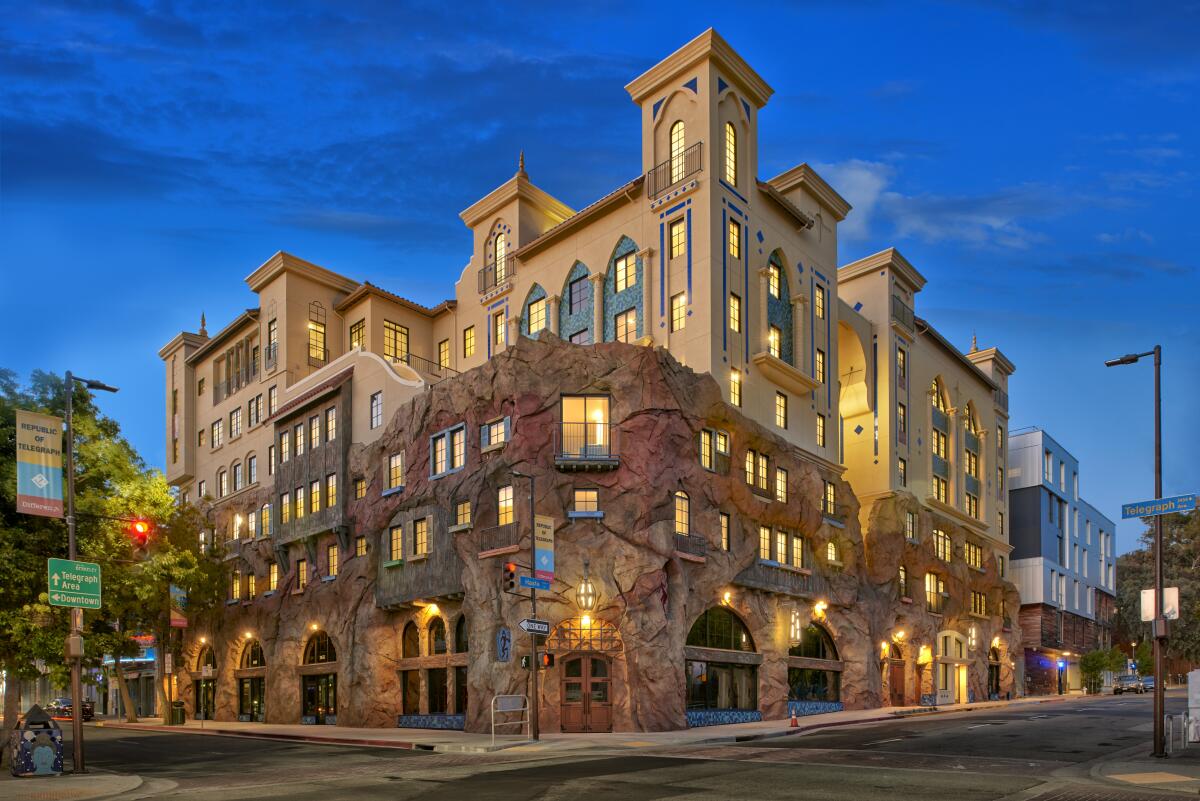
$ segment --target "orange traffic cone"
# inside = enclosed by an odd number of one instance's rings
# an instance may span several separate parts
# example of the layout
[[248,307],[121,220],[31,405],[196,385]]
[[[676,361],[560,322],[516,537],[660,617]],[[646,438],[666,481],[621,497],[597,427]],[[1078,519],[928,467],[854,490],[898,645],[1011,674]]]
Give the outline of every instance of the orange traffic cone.
[[789,725],[792,729],[798,727],[798,717],[794,710],[790,716],[790,721]]

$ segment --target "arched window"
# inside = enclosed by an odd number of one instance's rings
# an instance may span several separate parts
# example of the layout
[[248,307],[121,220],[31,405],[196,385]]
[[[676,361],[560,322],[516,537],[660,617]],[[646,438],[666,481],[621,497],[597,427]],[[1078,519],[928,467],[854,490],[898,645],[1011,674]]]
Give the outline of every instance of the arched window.
[[885,642],[881,650],[881,659],[888,660],[903,660],[903,651],[900,645],[894,642]]
[[691,646],[749,652],[755,651],[754,643],[746,626],[735,614],[725,607],[717,606],[707,610],[698,617],[688,634],[686,644]]
[[725,153],[724,178],[727,183],[733,186],[737,186],[737,136],[735,127],[732,122],[725,122]]
[[842,561],[841,558],[840,545],[834,540],[830,540],[827,544],[827,561],[834,563],[838,563]]
[[940,379],[935,377],[932,382],[931,389],[931,402],[933,407],[939,411],[946,413],[947,407],[943,387]]
[[494,263],[495,267],[496,283],[499,284],[507,279],[507,266],[506,262],[507,252],[507,238],[505,233],[497,233],[494,242]]
[[670,127],[670,183],[673,184],[683,179],[685,172],[684,154],[685,148],[685,126],[683,120],[678,120]]
[[255,639],[247,642],[243,648],[240,661],[240,668],[253,668],[264,667],[266,663],[261,645],[259,641]]
[[317,664],[337,661],[337,655],[332,640],[325,631],[319,631],[312,635],[305,647],[303,658],[303,664]]
[[435,617],[431,622],[429,626],[429,654],[443,654],[447,653],[447,648],[446,627],[444,621],[439,617]]
[[674,510],[675,534],[686,535],[690,535],[690,502],[689,497],[685,491],[676,491],[674,494]]
[[402,658],[409,658],[417,657],[420,655],[419,642],[419,632],[414,622],[410,621],[404,626],[402,637]]
[[200,652],[197,659],[197,665],[196,670],[199,671],[206,667],[213,669],[215,671],[216,666],[215,653],[211,646],[204,646]]
[[814,623],[811,623],[801,631],[800,642],[789,648],[789,656],[816,659],[835,660],[839,658],[832,638],[824,628]]
[[456,623],[455,629],[454,648],[455,653],[465,653],[469,651],[469,640],[465,615],[460,615]]

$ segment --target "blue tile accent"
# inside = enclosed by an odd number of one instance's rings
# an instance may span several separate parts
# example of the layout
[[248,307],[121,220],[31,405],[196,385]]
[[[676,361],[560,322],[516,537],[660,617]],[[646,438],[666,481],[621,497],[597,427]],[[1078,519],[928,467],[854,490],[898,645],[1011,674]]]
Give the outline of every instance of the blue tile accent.
[[777,327],[781,330],[780,359],[794,366],[796,362],[793,347],[793,311],[790,299],[790,291],[786,268],[774,251],[768,260],[770,264],[778,266],[781,278],[780,283],[780,297],[776,298],[767,293],[767,316],[769,324]]
[[742,102],[746,114],[747,120],[751,120],[752,116],[750,107],[747,101],[743,99]]
[[689,89],[694,93],[698,93],[698,79],[694,77],[683,84],[684,87]]
[[443,714],[445,715],[398,715],[397,720],[397,728],[412,728],[446,730],[465,730],[465,715]]
[[524,336],[529,336],[529,329],[528,322],[530,305],[539,300],[547,297],[547,293],[539,284],[535,283],[530,289],[522,306],[520,322],[520,333]]
[[862,310],[863,306],[862,302],[857,302],[853,307],[856,312]]
[[922,694],[920,697],[920,706],[936,706],[936,694]]
[[604,511],[600,510],[594,511],[579,511],[569,510],[566,515],[570,519],[600,519],[604,518]]
[[[576,280],[581,278],[586,279],[590,273],[586,265],[577,261],[569,272],[560,295],[559,308],[559,337],[564,340],[569,340],[572,335],[590,328],[593,322],[593,312],[594,300],[592,283],[588,282],[586,292],[586,300],[582,309],[572,315],[570,311],[570,285]],[[593,342],[595,337],[593,332]]]
[[615,289],[615,273],[614,264],[617,259],[628,254],[637,252],[638,248],[635,242],[625,235],[618,242],[608,262],[608,268],[604,279],[603,302],[603,341],[613,341],[615,337],[615,316],[630,309],[636,309],[636,337],[643,337],[646,329],[643,317],[642,301],[644,284],[642,258],[635,259],[635,284],[618,293]]
[[[751,326],[750,313],[752,306],[747,296],[742,304],[743,316],[743,333],[746,367],[749,374],[750,350],[750,339],[749,332],[753,330]],[[749,278],[749,250],[743,247],[744,272],[743,291],[748,293],[750,285]],[[745,241],[745,233],[748,233],[748,224],[744,229],[741,239]]]
[[844,707],[843,703],[838,701],[802,701],[788,700],[788,713],[789,717],[793,715],[799,717],[843,711]]
[[760,229],[756,234],[758,242],[761,243],[764,241],[764,237],[763,233]]
[[737,207],[731,203],[727,204],[731,211],[741,217],[745,217],[745,214]]
[[[728,229],[727,220],[728,216],[726,211],[723,207],[721,228],[723,238],[722,253],[722,287],[721,304],[722,312],[721,321],[728,321],[728,310],[727,306],[728,300],[727,277]],[[728,324],[722,324],[722,343],[723,351],[728,351]]]
[[724,91],[728,86],[724,79],[718,76],[718,94]]
[[665,101],[665,98],[661,98],[653,104],[652,111],[652,119],[656,119],[659,111],[662,105]]
[[744,203],[748,204],[749,202],[747,198],[737,191],[734,187],[730,185],[722,179],[719,179],[720,184],[726,189],[741,200]]
[[759,710],[711,709],[702,710],[687,710],[686,715],[688,727],[693,728],[718,725],[760,722],[763,718]]
[[857,435],[861,435],[862,431],[864,430],[862,425],[857,425],[854,430],[854,431]]
[[676,205],[671,208],[660,214],[660,218],[670,215],[682,209],[690,203],[686,201]]
[[692,258],[693,248],[692,225],[692,212],[689,207],[686,214],[686,260],[687,290],[689,299],[693,297],[692,290]]
[[822,273],[814,269],[813,271],[816,276],[824,283],[828,283],[828,279],[825,278]]

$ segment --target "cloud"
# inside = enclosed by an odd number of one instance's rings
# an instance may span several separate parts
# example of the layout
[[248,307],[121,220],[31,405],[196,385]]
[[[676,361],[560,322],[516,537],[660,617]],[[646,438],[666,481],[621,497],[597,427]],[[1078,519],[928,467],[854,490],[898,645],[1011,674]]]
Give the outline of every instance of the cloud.
[[1138,241],[1147,244],[1154,244],[1155,240],[1153,236],[1140,228],[1135,228],[1127,227],[1123,231],[1115,232],[1104,232],[1097,235],[1097,240],[1102,243],[1107,244],[1111,244],[1130,241]]
[[1172,260],[1135,252],[1114,252],[1110,253],[1075,254],[1068,256],[1061,262],[1043,263],[1032,268],[1037,272],[1054,275],[1069,274],[1086,280],[1107,279],[1130,282],[1143,280],[1149,277],[1179,278],[1193,275],[1196,271],[1194,267]]
[[839,226],[839,235],[851,241],[863,241],[872,235],[872,225],[882,194],[894,175],[894,168],[885,163],[855,159],[843,162],[824,164],[814,164],[814,168],[854,207],[846,219]]

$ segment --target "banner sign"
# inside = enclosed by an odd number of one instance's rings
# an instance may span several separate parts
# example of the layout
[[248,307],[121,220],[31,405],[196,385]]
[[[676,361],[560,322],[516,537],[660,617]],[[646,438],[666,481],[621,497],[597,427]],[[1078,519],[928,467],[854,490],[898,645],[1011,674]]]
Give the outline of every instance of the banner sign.
[[16,510],[21,513],[56,518],[63,518],[62,418],[16,410],[17,499]]
[[554,577],[555,562],[554,549],[554,520],[551,516],[536,515],[534,526],[534,573],[537,578],[553,581]]
[[188,622],[185,612],[187,605],[187,596],[185,590],[173,585],[169,585],[170,605],[170,626],[174,628],[188,628]]
[[[1173,620],[1179,618],[1179,587],[1165,587],[1163,595],[1163,619]],[[1155,616],[1155,589],[1143,589],[1140,594],[1141,608],[1141,621],[1146,622],[1153,621]]]

